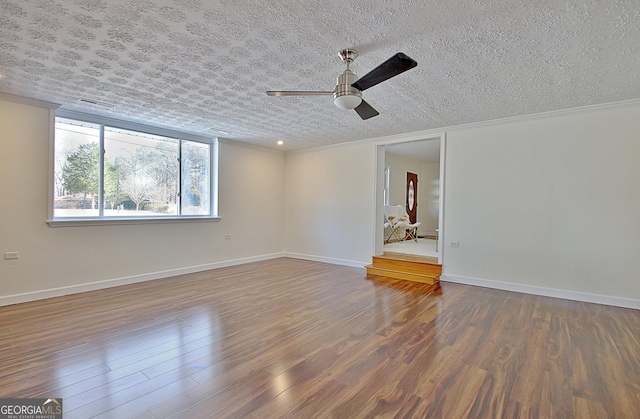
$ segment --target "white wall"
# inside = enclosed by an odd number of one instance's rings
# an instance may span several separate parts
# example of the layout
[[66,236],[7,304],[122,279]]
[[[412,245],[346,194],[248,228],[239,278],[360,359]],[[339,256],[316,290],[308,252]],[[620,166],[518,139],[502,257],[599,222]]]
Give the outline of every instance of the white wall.
[[[201,270],[248,261],[281,256],[283,245],[283,196],[284,154],[225,142],[220,144],[220,164],[219,221],[53,228],[47,225],[50,115],[48,109],[7,101],[0,99],[0,252],[20,251],[20,260],[0,260],[0,305],[182,273]],[[232,234],[231,240],[224,240],[224,234]]]
[[[488,124],[484,127],[454,128],[447,133],[445,168],[444,219],[443,280],[640,308],[640,257],[640,106],[621,105],[567,112]],[[310,151],[286,156],[286,200],[285,251],[308,254],[317,260],[345,258],[366,263],[370,262],[373,235],[367,233],[377,214],[371,213],[375,174],[372,165],[375,143],[362,143]],[[412,133],[413,138],[425,138],[433,133]],[[447,245],[453,241],[461,243],[457,249]]]
[[[445,246],[454,241],[461,243],[459,248],[445,247],[444,277],[451,280],[549,294],[551,290],[567,290],[572,298],[594,300],[593,295],[615,297],[613,303],[640,307],[640,181],[640,106],[603,108],[580,113],[551,115],[543,119],[449,132],[447,136],[445,202]],[[555,295],[566,295],[561,291],[556,291]]]
[[435,235],[438,227],[440,196],[440,187],[439,183],[440,169],[439,163],[425,163],[420,165],[420,171],[418,187],[420,196],[419,195],[420,204],[418,207],[418,217],[421,222],[419,229],[419,235]]
[[[219,222],[148,225],[51,228],[46,225],[47,201],[49,110],[0,100],[0,252],[20,251],[21,260],[0,261],[0,304],[56,294],[282,255],[360,266],[369,263],[374,250],[376,144],[378,140],[283,154],[227,143],[221,144],[220,173],[220,212],[223,219]],[[513,122],[493,123],[484,127],[452,128],[447,134],[445,167],[443,280],[460,282],[640,308],[640,257],[640,104],[595,108],[588,111],[560,113]],[[426,132],[413,135],[414,140],[434,134]],[[447,246],[453,240],[460,243],[459,249]],[[232,240],[224,240],[224,234],[232,234]]]
[[[417,160],[407,158],[388,151],[385,154],[385,165],[390,168],[389,197],[390,197],[389,204],[395,206],[400,205],[406,207],[406,186],[407,172],[418,174],[418,188],[421,188],[421,162]],[[424,201],[418,190],[418,210]]]
[[291,256],[319,260],[327,262],[356,266],[363,266],[370,262],[374,246],[374,219],[375,215],[374,188],[374,145],[348,144],[302,152],[288,153],[286,157],[285,169],[285,218],[284,251]]

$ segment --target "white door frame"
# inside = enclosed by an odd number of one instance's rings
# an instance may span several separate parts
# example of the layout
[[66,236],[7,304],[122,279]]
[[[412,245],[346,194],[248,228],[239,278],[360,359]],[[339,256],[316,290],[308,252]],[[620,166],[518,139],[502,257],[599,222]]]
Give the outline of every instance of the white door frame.
[[383,203],[384,189],[385,151],[385,145],[417,141],[440,140],[440,153],[439,206],[438,229],[438,263],[443,264],[445,246],[443,246],[444,240],[445,179],[446,147],[446,133],[442,133],[434,136],[413,138],[413,136],[406,138],[383,141],[375,144],[375,163],[374,186],[375,190],[374,197],[374,219],[373,221],[375,242],[373,248],[373,255],[380,255],[383,253],[384,237],[384,201]]

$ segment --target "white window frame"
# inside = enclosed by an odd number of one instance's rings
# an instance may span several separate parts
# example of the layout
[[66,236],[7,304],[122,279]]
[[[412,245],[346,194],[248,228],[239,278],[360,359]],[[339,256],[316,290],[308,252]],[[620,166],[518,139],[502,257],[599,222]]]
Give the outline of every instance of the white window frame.
[[384,169],[384,178],[383,195],[384,205],[390,205],[390,173],[391,169],[389,165],[386,165]]
[[[212,138],[146,125],[72,111],[58,110],[51,113],[50,132],[48,215],[47,224],[52,227],[95,225],[166,223],[183,222],[191,222],[219,220],[218,209],[218,170],[219,142],[217,136]],[[117,217],[100,216],[96,217],[54,217],[55,185],[54,177],[55,163],[55,121],[57,117],[70,119],[97,124],[110,127],[195,142],[210,144],[210,201],[209,206],[211,212],[207,215],[177,215],[155,216]],[[102,177],[103,164],[101,159],[100,171]]]

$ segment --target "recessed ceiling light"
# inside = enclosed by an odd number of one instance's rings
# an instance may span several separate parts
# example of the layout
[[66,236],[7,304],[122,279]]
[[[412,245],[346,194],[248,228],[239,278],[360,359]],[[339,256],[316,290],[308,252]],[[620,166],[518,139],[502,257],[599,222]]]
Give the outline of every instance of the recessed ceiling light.
[[284,141],[282,140],[278,140],[277,143],[277,145],[283,145],[284,143]]

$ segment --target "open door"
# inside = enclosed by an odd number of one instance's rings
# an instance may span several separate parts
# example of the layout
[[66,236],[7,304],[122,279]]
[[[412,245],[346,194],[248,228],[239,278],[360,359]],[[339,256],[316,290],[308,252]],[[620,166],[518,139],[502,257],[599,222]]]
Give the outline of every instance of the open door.
[[408,172],[407,171],[406,191],[406,211],[409,217],[411,225],[417,222],[417,209],[418,201],[417,197],[418,189],[417,185],[418,181],[418,175],[414,173]]

